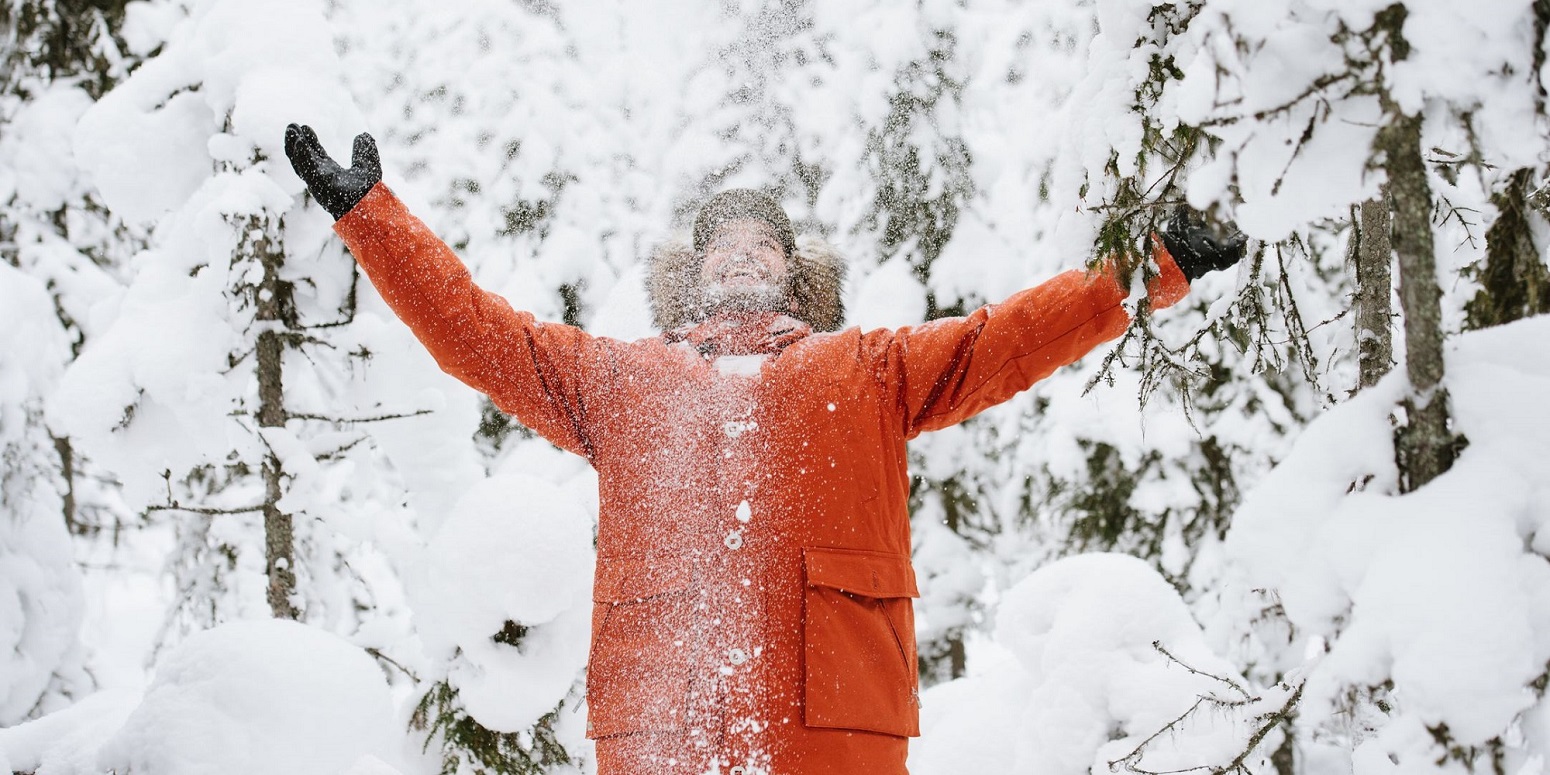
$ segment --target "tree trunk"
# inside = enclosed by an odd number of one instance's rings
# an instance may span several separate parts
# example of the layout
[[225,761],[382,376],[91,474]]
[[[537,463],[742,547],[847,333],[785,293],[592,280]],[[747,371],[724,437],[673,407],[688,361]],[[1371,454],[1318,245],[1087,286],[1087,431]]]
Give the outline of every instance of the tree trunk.
[[[258,291],[256,319],[260,328],[256,349],[258,390],[258,424],[260,428],[283,428],[287,419],[283,396],[283,365],[284,343],[281,332],[283,291],[278,272],[285,256],[267,237],[260,237],[250,245],[264,268],[264,276]],[[282,487],[283,466],[272,450],[266,453],[262,468],[264,487],[263,510],[268,585],[266,598],[276,618],[297,619],[299,613],[291,600],[297,588],[294,566],[294,536],[291,516],[280,509],[278,503],[283,494]],[[255,231],[262,228],[262,224],[252,224]]]
[[1532,219],[1544,217],[1533,211],[1529,199],[1532,193],[1533,171],[1525,167],[1514,172],[1503,190],[1491,197],[1500,214],[1486,233],[1486,261],[1476,276],[1482,287],[1466,306],[1468,328],[1476,329],[1502,324],[1530,316],[1550,312],[1550,275],[1540,258],[1540,253],[1533,239]]
[[1375,199],[1362,203],[1353,241],[1352,253],[1355,266],[1356,288],[1356,324],[1359,358],[1359,388],[1367,388],[1377,383],[1391,368],[1393,355],[1392,332],[1392,264],[1391,219],[1386,185],[1384,191]]
[[76,501],[74,459],[73,447],[68,437],[53,437],[55,448],[60,460],[60,472],[65,486],[62,495],[62,510],[65,523],[71,535],[80,535],[86,531],[78,519]]
[[1400,299],[1404,315],[1406,364],[1412,391],[1404,403],[1406,417],[1395,438],[1402,490],[1408,492],[1419,488],[1449,469],[1454,459],[1454,440],[1449,428],[1448,396],[1444,385],[1443,336],[1431,221],[1432,202],[1420,147],[1421,117],[1404,115],[1395,108],[1378,138],[1389,177],[1388,185],[1394,208],[1393,245],[1398,260]]
[[[1382,159],[1393,209],[1392,238],[1399,269],[1399,295],[1404,318],[1406,366],[1412,390],[1404,401],[1405,419],[1395,433],[1396,458],[1402,492],[1414,491],[1448,470],[1456,454],[1455,440],[1449,428],[1448,396],[1444,386],[1443,334],[1431,219],[1432,203],[1420,142],[1422,116],[1408,115],[1385,93],[1379,94],[1386,120],[1376,139],[1376,148]],[[1394,3],[1379,14],[1374,25],[1388,37],[1392,62],[1407,60],[1410,47],[1402,32],[1408,11],[1403,3]]]
[[1281,744],[1271,753],[1270,762],[1277,775],[1296,775],[1296,730],[1290,719],[1282,723],[1284,735]]
[[[953,534],[961,536],[962,510],[968,497],[961,486],[946,486],[943,493],[943,502],[947,527]],[[962,631],[949,635],[946,644],[950,679],[962,678],[966,673],[966,653]]]

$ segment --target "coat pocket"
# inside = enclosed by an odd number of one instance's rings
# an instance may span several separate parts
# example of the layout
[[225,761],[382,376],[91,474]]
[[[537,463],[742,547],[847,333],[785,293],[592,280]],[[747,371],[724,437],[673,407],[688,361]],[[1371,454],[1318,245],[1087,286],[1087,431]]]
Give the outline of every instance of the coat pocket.
[[919,735],[918,673],[911,598],[919,596],[909,556],[849,549],[805,548],[804,553],[804,720],[808,727],[855,729],[904,736]]
[[692,644],[684,641],[690,631],[691,576],[675,558],[599,557],[595,581],[591,647],[587,673],[588,737],[597,738],[634,732],[672,731],[682,728],[690,674]]

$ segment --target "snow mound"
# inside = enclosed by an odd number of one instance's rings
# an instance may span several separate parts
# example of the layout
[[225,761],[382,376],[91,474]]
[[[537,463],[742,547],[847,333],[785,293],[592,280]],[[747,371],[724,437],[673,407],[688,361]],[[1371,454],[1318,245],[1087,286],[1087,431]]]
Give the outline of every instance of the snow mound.
[[[579,502],[551,483],[525,474],[499,474],[474,486],[460,501],[427,546],[421,587],[414,599],[415,618],[428,652],[452,658],[448,675],[467,711],[487,727],[505,732],[528,728],[567,696],[586,660],[590,625],[592,554],[591,518]],[[516,646],[493,641],[509,620],[525,629]]]
[[[1396,711],[1384,730],[1356,748],[1357,761],[1422,763],[1438,758],[1431,728],[1467,747],[1504,735],[1538,701],[1542,718],[1545,704],[1527,687],[1546,671],[1550,648],[1550,469],[1550,362],[1537,356],[1550,332],[1550,318],[1538,317],[1458,337],[1448,355],[1447,370],[1455,427],[1469,442],[1451,470],[1415,492],[1397,496],[1389,415],[1405,385],[1400,372],[1309,425],[1287,458],[1245,499],[1226,542],[1245,589],[1270,589],[1312,652],[1329,652],[1309,669],[1302,723],[1339,725],[1347,687],[1393,687],[1387,690]],[[1546,756],[1550,739],[1530,735],[1526,756]]]
[[431,540],[426,550],[425,587],[417,614],[425,624],[420,631],[443,635],[456,646],[491,637],[510,619],[526,626],[542,625],[578,603],[590,600],[591,556],[590,518],[582,507],[548,481],[521,474],[495,476],[472,487]]
[[975,761],[987,771],[1058,775],[1110,770],[1109,763],[1140,750],[1134,764],[1148,770],[1174,770],[1228,759],[1249,735],[1239,724],[1208,711],[1193,714],[1151,743],[1143,742],[1207,698],[1247,704],[1251,698],[1232,687],[1244,683],[1232,666],[1212,652],[1177,592],[1144,561],[1121,554],[1091,554],[1062,559],[1040,569],[1008,591],[997,616],[996,639],[1012,656],[979,676],[934,687],[924,697],[923,739],[911,750],[911,771],[923,775],[964,772],[963,761]]
[[397,727],[389,689],[377,665],[361,650],[326,632],[288,620],[235,622],[195,634],[164,658],[144,699],[101,752],[98,765],[103,770],[164,775],[204,775],[217,772],[233,775],[336,775],[368,755],[393,762],[401,731]]
[[91,695],[64,709],[14,727],[0,729],[0,773],[33,772],[43,775],[96,775],[102,771],[97,766],[97,754],[103,743],[114,735],[141,700],[139,691],[109,690]]
[[47,289],[41,282],[0,261],[0,309],[7,310],[0,322],[0,724],[17,723],[39,708],[40,702],[55,703],[50,685],[59,680],[76,683],[80,655],[77,642],[85,605],[80,577],[71,557],[71,538],[62,518],[57,476],[33,462],[55,450],[41,419],[41,397],[62,370],[58,355],[64,342]]
[[[75,132],[73,153],[114,213],[132,222],[151,222],[178,208],[205,185],[221,162],[240,162],[256,156],[281,160],[283,130],[288,121],[314,123],[331,148],[338,148],[349,135],[342,127],[360,124],[352,102],[340,83],[340,69],[319,0],[270,0],[264,3],[206,0],[196,4],[185,23],[192,29],[168,43],[166,51],[146,63],[83,113]],[[289,192],[299,191],[301,185],[285,164],[272,169]],[[138,21],[151,21],[140,11]]]

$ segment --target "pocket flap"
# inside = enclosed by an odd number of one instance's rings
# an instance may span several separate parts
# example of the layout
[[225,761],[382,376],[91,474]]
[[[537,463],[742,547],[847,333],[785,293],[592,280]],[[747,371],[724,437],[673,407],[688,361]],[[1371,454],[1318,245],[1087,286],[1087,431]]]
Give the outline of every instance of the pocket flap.
[[919,597],[914,570],[908,556],[858,550],[810,547],[803,550],[808,585],[834,588],[855,595],[878,598]]
[[598,556],[593,595],[595,602],[626,603],[683,591],[691,587],[692,573],[686,562],[674,557],[616,556]]

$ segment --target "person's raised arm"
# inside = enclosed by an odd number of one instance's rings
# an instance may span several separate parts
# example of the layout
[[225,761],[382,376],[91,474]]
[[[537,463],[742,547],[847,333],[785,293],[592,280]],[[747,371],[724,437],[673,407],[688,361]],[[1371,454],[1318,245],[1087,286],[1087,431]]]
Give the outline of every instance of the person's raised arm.
[[443,370],[491,397],[497,405],[562,448],[591,457],[584,416],[587,362],[595,340],[577,328],[538,321],[529,313],[515,311],[503,298],[477,287],[463,263],[382,184],[380,159],[373,139],[364,133],[355,138],[351,168],[344,168],[327,155],[311,128],[292,124],[286,130],[285,148],[295,170],[315,199],[336,218],[335,228],[384,300],[424,344]]
[[[1071,270],[996,304],[985,306],[965,317],[945,319],[895,332],[887,343],[887,367],[896,381],[907,438],[958,423],[1012,396],[1124,332],[1130,320],[1124,303],[1130,292],[1112,259],[1096,271]],[[1160,271],[1147,286],[1152,310],[1160,309],[1179,301],[1187,293],[1190,282],[1210,271],[1229,267],[1243,257],[1245,241],[1241,235],[1219,236],[1182,210],[1170,222],[1166,232],[1155,241],[1154,258]]]

